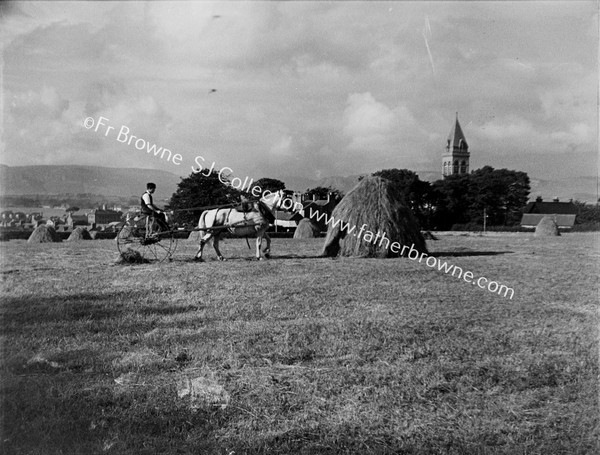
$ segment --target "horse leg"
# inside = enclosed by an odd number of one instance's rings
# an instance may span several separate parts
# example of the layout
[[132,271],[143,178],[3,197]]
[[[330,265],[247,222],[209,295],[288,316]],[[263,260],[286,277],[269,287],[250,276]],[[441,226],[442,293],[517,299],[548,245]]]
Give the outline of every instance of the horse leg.
[[270,253],[271,239],[267,232],[265,232],[264,237],[266,240],[266,246],[264,250],[263,251],[264,257],[268,259],[270,258]]
[[207,233],[200,239],[198,251],[193,259],[199,262],[203,262],[203,260],[202,255],[204,246],[210,239],[212,234],[208,233]]
[[219,249],[219,235],[215,235],[213,238],[213,246],[217,255],[217,256],[220,261],[224,261],[225,259],[222,255]]
[[262,233],[258,233],[256,237],[256,256],[257,260],[261,260],[265,259],[261,256],[262,234]]

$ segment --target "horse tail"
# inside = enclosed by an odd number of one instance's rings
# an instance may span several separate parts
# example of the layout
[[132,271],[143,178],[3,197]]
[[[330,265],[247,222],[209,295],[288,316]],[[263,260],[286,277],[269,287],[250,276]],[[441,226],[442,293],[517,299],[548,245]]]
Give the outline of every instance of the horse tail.
[[206,228],[206,217],[207,211],[203,211],[199,218],[198,227],[199,229],[203,229]]
[[198,228],[205,231],[202,232],[206,233],[205,228],[209,228],[214,226],[217,213],[217,210],[204,210],[201,215],[198,224]]

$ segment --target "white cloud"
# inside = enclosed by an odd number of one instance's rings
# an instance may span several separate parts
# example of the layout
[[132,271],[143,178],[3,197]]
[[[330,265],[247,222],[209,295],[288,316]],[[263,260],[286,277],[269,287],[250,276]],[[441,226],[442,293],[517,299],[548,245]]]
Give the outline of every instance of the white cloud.
[[563,152],[567,150],[584,152],[593,149],[595,140],[593,129],[586,123],[568,123],[558,130],[542,126],[536,126],[529,121],[519,117],[513,116],[508,118],[495,119],[482,125],[480,130],[475,132],[479,143],[488,145],[488,147],[503,150],[507,153],[543,153],[551,159],[552,154]]
[[[473,150],[502,150],[496,157],[510,166],[516,153],[545,153],[549,150],[594,148],[597,119],[597,12],[593,2],[543,4],[490,2],[136,2],[13,2],[0,26],[4,44],[5,127],[2,160],[12,165],[25,157],[32,163],[60,159],[68,163],[105,163],[111,165],[151,165],[135,161],[130,154],[115,151],[113,144],[82,131],[80,122],[88,115],[103,115],[115,123],[125,123],[139,136],[188,153],[200,152],[240,172],[268,172],[288,165],[307,175],[362,172],[352,163],[363,162],[367,151],[369,167],[419,167],[426,161],[437,171],[445,137],[458,110]],[[423,38],[425,20],[435,75]]]
[[349,150],[369,150],[371,151],[384,149],[394,136],[394,126],[397,125],[395,116],[393,111],[383,103],[377,102],[369,92],[361,94],[357,93],[349,95],[347,103],[347,107],[344,113],[344,134],[351,139],[349,146]]

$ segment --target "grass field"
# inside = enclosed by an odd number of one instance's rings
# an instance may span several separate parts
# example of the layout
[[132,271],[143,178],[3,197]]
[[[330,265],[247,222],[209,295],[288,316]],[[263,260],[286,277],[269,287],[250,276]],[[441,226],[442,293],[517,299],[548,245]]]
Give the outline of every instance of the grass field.
[[254,262],[244,241],[227,240],[221,247],[228,262],[215,262],[211,246],[206,249],[208,262],[200,264],[189,261],[195,251],[192,242],[182,240],[172,263],[116,266],[116,243],[110,240],[38,245],[15,241],[2,244],[1,367],[2,422],[0,451],[5,454],[305,454],[322,453],[578,454],[598,452],[598,235],[591,232],[537,240],[530,234],[479,236],[443,236],[427,245],[439,258],[514,288],[514,299],[507,299],[407,259],[316,259],[323,240],[274,239],[272,261]]

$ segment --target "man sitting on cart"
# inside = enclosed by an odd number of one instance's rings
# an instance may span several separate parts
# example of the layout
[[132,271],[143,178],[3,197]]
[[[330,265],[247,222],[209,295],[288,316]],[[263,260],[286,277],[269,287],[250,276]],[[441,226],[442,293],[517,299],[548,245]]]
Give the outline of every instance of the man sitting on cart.
[[156,184],[151,182],[147,184],[147,189],[145,193],[141,196],[141,212],[146,215],[150,217],[154,217],[158,224],[161,231],[168,231],[169,229],[164,211],[154,205],[152,195],[156,189]]

